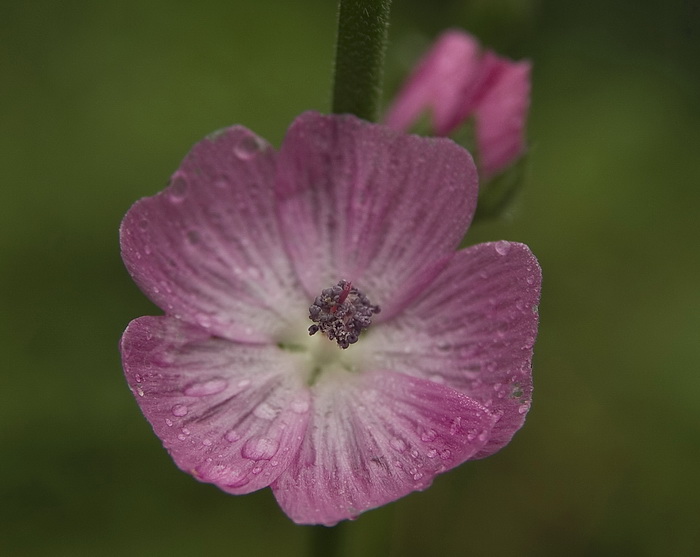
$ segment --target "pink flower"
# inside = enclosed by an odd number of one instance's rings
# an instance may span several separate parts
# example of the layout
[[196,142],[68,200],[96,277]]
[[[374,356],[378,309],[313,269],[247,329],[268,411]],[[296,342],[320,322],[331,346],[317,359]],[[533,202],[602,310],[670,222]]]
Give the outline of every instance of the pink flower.
[[138,201],[126,214],[120,230],[123,259],[135,282],[166,315],[138,318],[129,325],[120,343],[125,375],[141,409],[181,469],[232,494],[244,494],[270,486],[283,510],[296,522],[330,525],[427,487],[436,475],[469,460],[488,456],[504,446],[523,423],[530,404],[532,349],[536,333],[541,269],[526,245],[501,241],[454,252],[473,216],[477,195],[477,174],[469,153],[447,139],[410,136],[351,117],[305,113],[293,123],[279,152],[244,127],[234,126],[208,137],[193,148],[162,193]]
[[524,130],[529,106],[531,65],[529,61],[514,62],[487,50],[483,52],[477,40],[462,31],[450,30],[441,35],[430,50],[421,60],[395,99],[386,116],[386,125],[405,132],[426,112],[430,113],[434,135],[449,136],[468,119],[474,117],[481,178],[487,181],[514,163],[525,151]]

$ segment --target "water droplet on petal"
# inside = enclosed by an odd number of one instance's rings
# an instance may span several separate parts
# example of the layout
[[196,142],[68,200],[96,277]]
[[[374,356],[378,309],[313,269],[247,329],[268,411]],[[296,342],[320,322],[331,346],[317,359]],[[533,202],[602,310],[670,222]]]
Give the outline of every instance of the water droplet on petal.
[[269,460],[276,454],[279,448],[279,443],[271,438],[263,437],[255,437],[248,440],[244,445],[241,451],[242,457],[254,460]]
[[417,472],[413,474],[413,479],[416,481],[420,480],[423,476],[424,475],[420,472]]
[[188,407],[182,404],[178,404],[173,406],[171,410],[173,415],[178,417],[182,417],[186,415],[188,412]]
[[432,429],[428,429],[421,433],[421,440],[425,442],[430,442],[434,440],[437,436],[437,435],[436,431]]
[[433,448],[434,449],[430,449],[426,454],[427,457],[430,458],[435,458],[437,455],[437,450]]
[[219,378],[215,378],[200,383],[196,383],[189,386],[185,389],[184,393],[189,396],[206,396],[216,394],[221,392],[227,387],[227,381]]
[[451,456],[451,452],[449,449],[446,449],[439,452],[441,460],[448,460]]
[[204,439],[202,442],[202,444],[206,446],[210,446],[212,445],[212,441],[208,439]]
[[529,410],[530,406],[530,403],[526,403],[519,406],[518,411],[520,414],[524,414],[525,413]]
[[180,203],[185,197],[187,193],[188,186],[187,182],[183,176],[175,176],[171,181],[168,190],[169,199],[175,203]]
[[195,245],[200,243],[201,239],[200,233],[196,230],[187,230],[186,235],[187,239],[190,244]]
[[277,411],[271,406],[267,403],[263,402],[254,409],[253,413],[256,417],[267,420],[273,420],[277,415]]
[[401,439],[397,438],[393,438],[390,442],[391,447],[393,448],[400,453],[402,453],[406,451],[407,447],[405,442]]
[[263,140],[253,134],[242,137],[234,147],[234,153],[240,160],[249,160],[255,156],[266,148],[266,144]]
[[234,430],[229,430],[224,436],[224,437],[227,441],[232,443],[237,441],[240,440],[241,436]]
[[165,422],[168,427],[172,427],[173,423],[168,417],[167,419],[166,417]]
[[507,241],[499,241],[495,243],[495,249],[498,254],[503,256],[505,255],[510,251],[511,247],[511,243]]
[[309,402],[305,400],[297,400],[291,403],[291,407],[294,412],[298,414],[303,414],[309,411]]

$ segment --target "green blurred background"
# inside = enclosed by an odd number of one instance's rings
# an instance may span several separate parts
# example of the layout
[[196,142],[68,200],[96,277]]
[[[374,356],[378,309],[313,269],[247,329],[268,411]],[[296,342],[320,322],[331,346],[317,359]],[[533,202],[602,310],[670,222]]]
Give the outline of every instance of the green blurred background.
[[[387,91],[391,91],[432,37],[447,25],[466,28],[502,53],[534,60],[528,183],[507,219],[473,228],[471,242],[505,238],[528,243],[541,261],[545,278],[535,362],[536,394],[527,424],[505,451],[438,477],[433,486],[343,525],[344,555],[594,555],[696,555],[700,544],[700,263],[698,227],[700,119],[700,12],[697,1],[569,0],[394,0],[387,66]],[[178,471],[142,417],[123,379],[116,347],[129,319],[156,311],[131,282],[119,259],[117,233],[120,219],[135,199],[159,191],[191,145],[210,131],[240,122],[278,145],[290,121],[304,109],[328,110],[335,18],[334,0],[231,2],[116,1],[13,2],[0,9],[0,355],[0,552],[4,555],[304,555],[313,528],[295,526],[279,510],[269,490],[242,497],[229,496]]]

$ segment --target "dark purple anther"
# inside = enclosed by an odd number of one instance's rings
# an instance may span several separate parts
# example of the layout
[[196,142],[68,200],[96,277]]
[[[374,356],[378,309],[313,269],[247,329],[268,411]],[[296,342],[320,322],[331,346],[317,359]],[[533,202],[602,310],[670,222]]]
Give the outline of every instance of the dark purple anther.
[[319,331],[326,335],[330,340],[335,340],[341,348],[346,349],[351,344],[356,343],[362,330],[368,328],[371,323],[372,315],[380,311],[379,306],[371,304],[367,297],[348,281],[342,280],[332,287],[324,289],[321,294],[315,298],[314,302],[309,308],[309,317],[315,324],[309,327],[309,334],[312,335]]

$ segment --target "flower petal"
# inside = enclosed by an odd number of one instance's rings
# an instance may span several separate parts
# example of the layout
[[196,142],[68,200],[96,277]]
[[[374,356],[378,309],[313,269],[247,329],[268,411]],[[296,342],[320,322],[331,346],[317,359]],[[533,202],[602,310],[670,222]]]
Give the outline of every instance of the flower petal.
[[278,158],[277,190],[280,219],[287,246],[298,274],[308,293],[313,296],[340,279],[350,280],[382,308],[382,316],[393,313],[404,301],[408,293],[426,285],[441,268],[439,262],[456,248],[472,218],[478,189],[476,170],[470,155],[451,141],[443,138],[423,138],[401,134],[381,125],[367,123],[350,115],[334,116],[306,113],[297,119],[288,132]]
[[122,337],[121,347],[123,364],[127,381],[144,414],[179,467],[202,481],[212,483],[231,493],[247,493],[267,486],[278,477],[296,455],[308,423],[309,392],[293,368],[294,361],[274,346],[257,346],[233,343],[224,339],[210,337],[206,331],[170,317],[143,317],[132,321]]
[[140,200],[127,213],[120,228],[122,256],[129,271],[142,290],[167,313],[207,328],[218,336],[244,341],[268,341],[288,326],[287,319],[292,314],[306,311],[309,301],[301,299],[301,289],[295,284],[294,273],[284,252],[276,220],[273,190],[275,167],[275,154],[268,144],[243,127],[235,126],[219,132],[195,145],[172,178],[169,187],[155,196]]
[[531,65],[529,61],[514,62],[494,55],[490,55],[491,62],[487,64],[492,75],[483,97],[479,100],[475,111],[477,143],[479,147],[480,165],[483,180],[487,180],[511,165],[525,150],[525,140],[524,133],[530,101],[530,79]]
[[476,457],[488,456],[506,445],[523,423],[530,405],[532,388],[531,363],[538,322],[537,308],[541,282],[541,271],[538,263],[526,245],[502,241],[477,245],[457,253],[446,269],[415,302],[395,319],[371,330],[362,340],[364,349],[371,355],[364,365],[391,369],[443,383],[463,392],[482,403],[499,418],[486,445]]
[[378,371],[323,378],[314,387],[314,409],[308,432],[297,458],[271,487],[282,509],[297,523],[330,525],[399,498],[413,491],[428,487],[434,476],[460,464],[479,451],[488,438],[494,417],[480,404],[466,396],[445,386],[421,379],[391,372]]
[[480,88],[481,74],[480,66],[481,50],[478,41],[466,33],[455,30],[448,30],[439,37],[428,52],[424,55],[388,110],[385,119],[386,124],[395,129],[402,131],[408,131],[423,113],[430,111],[435,135],[448,135],[473,108],[472,98]]

